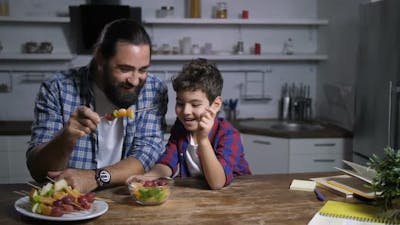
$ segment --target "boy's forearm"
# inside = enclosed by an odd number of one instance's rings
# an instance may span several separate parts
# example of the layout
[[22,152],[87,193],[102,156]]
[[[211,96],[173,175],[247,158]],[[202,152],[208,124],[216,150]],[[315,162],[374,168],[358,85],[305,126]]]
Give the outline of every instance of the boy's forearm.
[[166,165],[162,164],[158,163],[160,164],[157,164],[148,172],[144,175],[159,177],[170,177],[172,176],[172,172],[171,168]]
[[198,144],[199,154],[200,152],[201,163],[204,175],[211,189],[219,189],[225,186],[226,178],[224,170],[217,158],[211,144],[208,139],[206,140],[200,141]]

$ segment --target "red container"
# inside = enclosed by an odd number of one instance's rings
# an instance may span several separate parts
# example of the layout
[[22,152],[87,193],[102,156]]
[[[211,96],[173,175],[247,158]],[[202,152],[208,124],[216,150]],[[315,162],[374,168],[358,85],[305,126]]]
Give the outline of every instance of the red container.
[[259,55],[261,54],[261,44],[259,43],[255,43],[254,50],[254,54]]
[[242,19],[248,19],[249,17],[249,11],[247,10],[243,10],[242,13]]

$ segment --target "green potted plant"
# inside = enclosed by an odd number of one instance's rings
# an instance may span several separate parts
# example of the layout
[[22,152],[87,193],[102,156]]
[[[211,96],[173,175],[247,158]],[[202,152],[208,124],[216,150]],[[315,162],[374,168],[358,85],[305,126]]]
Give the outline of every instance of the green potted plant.
[[400,198],[400,152],[398,149],[397,151],[390,147],[386,147],[384,150],[384,154],[382,158],[381,158],[374,154],[369,160],[368,165],[377,172],[377,175],[373,178],[372,185],[373,190],[379,193],[380,191],[380,201],[384,201],[382,205],[385,210],[389,216],[396,219],[400,219],[400,209],[396,207],[395,201]]

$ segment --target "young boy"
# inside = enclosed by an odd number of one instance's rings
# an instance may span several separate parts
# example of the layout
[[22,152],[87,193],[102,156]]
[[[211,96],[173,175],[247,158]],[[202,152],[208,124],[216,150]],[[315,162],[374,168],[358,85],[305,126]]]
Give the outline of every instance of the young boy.
[[219,70],[205,59],[195,59],[183,67],[182,71],[175,77],[172,80],[173,87],[176,92],[176,102],[175,111],[177,116],[177,120],[171,129],[171,135],[166,146],[166,150],[161,157],[156,165],[145,175],[158,176],[176,176],[185,177],[204,176],[208,184],[211,189],[219,189],[231,183],[234,176],[250,174],[248,164],[245,159],[239,131],[234,128],[228,121],[221,118],[217,118],[217,113],[221,109],[222,103],[221,93],[223,85],[223,79]]

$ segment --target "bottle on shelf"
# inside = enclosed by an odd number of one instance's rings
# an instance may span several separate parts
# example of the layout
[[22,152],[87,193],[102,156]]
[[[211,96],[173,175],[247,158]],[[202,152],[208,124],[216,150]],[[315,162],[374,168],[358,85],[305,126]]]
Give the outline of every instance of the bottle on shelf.
[[201,0],[186,0],[186,15],[187,13],[186,17],[191,18],[201,18]]
[[236,46],[235,53],[235,54],[239,54],[239,55],[244,53],[244,45],[243,41],[238,41]]
[[0,0],[0,16],[9,16],[9,0]]
[[288,55],[292,55],[294,52],[294,46],[292,38],[287,38],[289,39],[285,41],[283,45],[282,54]]

